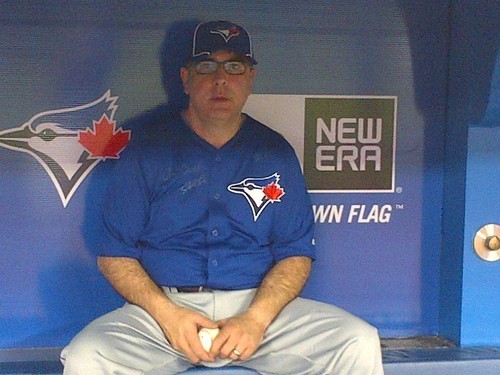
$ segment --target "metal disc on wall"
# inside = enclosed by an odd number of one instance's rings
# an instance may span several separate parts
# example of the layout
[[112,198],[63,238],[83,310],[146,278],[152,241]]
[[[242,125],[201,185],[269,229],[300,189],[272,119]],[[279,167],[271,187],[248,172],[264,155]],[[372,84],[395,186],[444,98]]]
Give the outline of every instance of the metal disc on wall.
[[492,262],[500,259],[500,226],[495,224],[487,224],[478,230],[475,235],[473,242],[475,251],[478,256],[484,260]]

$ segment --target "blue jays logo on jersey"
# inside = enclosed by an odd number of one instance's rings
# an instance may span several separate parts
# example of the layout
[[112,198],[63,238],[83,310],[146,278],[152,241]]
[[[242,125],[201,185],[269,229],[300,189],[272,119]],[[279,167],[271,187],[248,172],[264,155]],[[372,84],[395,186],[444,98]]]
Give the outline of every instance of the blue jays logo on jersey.
[[75,192],[85,178],[99,162],[108,158],[116,159],[129,142],[131,136],[130,131],[116,130],[116,123],[114,117],[117,107],[118,96],[111,96],[110,89],[104,95],[90,103],[76,107],[45,111],[35,115],[27,122],[19,127],[0,131],[0,146],[12,150],[26,153],[34,157],[42,166],[48,174],[56,188],[64,207],[66,207]]
[[235,37],[239,35],[239,31],[238,31],[237,27],[234,27],[230,29],[223,29],[211,30],[210,33],[219,35],[223,38],[226,43],[233,37]]
[[228,189],[230,192],[243,195],[249,204],[253,214],[254,221],[256,221],[263,211],[270,203],[281,202],[281,198],[285,193],[284,189],[279,185],[280,176],[277,172],[272,175],[262,178],[246,178],[240,182],[229,185]]

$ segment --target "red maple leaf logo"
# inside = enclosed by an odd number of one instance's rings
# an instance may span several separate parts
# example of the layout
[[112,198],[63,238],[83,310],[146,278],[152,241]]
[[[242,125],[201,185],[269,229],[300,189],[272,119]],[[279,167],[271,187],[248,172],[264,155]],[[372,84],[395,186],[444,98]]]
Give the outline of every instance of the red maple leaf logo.
[[79,132],[79,141],[90,154],[93,158],[119,158],[119,155],[127,145],[131,136],[131,130],[123,131],[121,128],[116,131],[116,121],[110,121],[106,115],[103,115],[98,122],[93,121],[93,130],[87,128],[87,130]]
[[281,188],[279,184],[273,182],[262,189],[265,195],[271,202],[280,201],[280,198],[285,194],[284,189]]
[[239,31],[237,27],[231,27],[233,28],[229,29],[229,35],[230,37],[237,36],[239,35]]

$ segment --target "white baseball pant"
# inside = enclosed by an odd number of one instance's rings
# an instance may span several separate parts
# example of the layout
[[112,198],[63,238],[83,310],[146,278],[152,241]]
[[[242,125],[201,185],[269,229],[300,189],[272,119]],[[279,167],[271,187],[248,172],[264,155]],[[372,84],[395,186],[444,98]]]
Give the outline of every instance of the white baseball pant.
[[[216,367],[230,364],[253,369],[264,375],[383,375],[380,344],[376,329],[362,320],[335,306],[303,298],[297,298],[288,305],[268,328],[261,346],[247,362],[226,359],[204,364],[211,367]],[[193,366],[184,355],[172,348],[158,325],[151,316],[138,306],[126,303],[124,306],[95,320],[79,333],[61,353],[61,359],[64,365],[64,375],[137,375],[141,374],[154,375],[177,374]],[[255,289],[236,291],[218,291],[194,293],[176,293],[164,288],[169,298],[178,304],[193,309],[216,321],[245,312],[255,293]]]

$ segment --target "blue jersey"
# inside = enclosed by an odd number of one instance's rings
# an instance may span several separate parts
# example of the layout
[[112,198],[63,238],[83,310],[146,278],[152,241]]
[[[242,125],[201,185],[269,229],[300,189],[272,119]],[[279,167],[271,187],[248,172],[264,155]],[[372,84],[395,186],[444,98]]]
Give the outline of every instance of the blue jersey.
[[171,116],[155,135],[129,146],[118,161],[111,177],[103,212],[104,231],[99,254],[104,256],[137,258],[146,271],[159,286],[205,286],[217,289],[245,289],[259,286],[263,278],[276,262],[291,256],[306,256],[314,259],[313,233],[314,223],[310,200],[294,150],[282,136],[255,120],[247,116],[237,134],[220,149],[215,148],[194,133],[178,115]]

